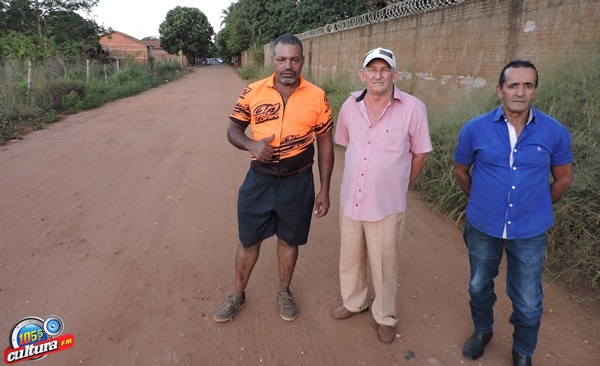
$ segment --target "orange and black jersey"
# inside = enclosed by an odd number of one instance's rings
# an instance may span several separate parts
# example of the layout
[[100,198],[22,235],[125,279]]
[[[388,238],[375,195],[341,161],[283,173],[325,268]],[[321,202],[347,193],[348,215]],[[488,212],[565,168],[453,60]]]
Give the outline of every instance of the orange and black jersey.
[[274,87],[274,74],[268,78],[252,83],[242,92],[230,117],[231,121],[245,128],[250,125],[253,139],[258,140],[275,135],[270,144],[274,148],[274,153],[270,161],[263,163],[252,157],[252,167],[260,172],[279,177],[284,177],[296,175],[306,171],[312,167],[314,155],[314,144],[315,135],[332,130],[333,124],[329,103],[324,91],[301,77],[299,86],[290,96],[285,104],[280,94]]

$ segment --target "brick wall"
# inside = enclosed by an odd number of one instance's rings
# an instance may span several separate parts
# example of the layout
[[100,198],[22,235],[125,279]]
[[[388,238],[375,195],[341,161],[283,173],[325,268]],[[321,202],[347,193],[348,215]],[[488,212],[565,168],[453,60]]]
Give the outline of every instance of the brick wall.
[[[531,60],[538,68],[542,79],[545,70],[563,60],[592,52],[600,52],[600,0],[468,0],[463,3],[424,13],[303,40],[306,60],[303,73],[308,74],[317,83],[323,82],[327,76],[348,72],[354,77],[366,52],[370,49],[380,46],[392,49],[397,57],[397,68],[401,73],[400,87],[426,101],[436,101],[445,104],[451,102],[453,95],[463,96],[465,92],[493,93],[501,69],[509,60],[518,58]],[[270,48],[267,44],[265,48],[265,66],[270,66]]]
[[149,54],[148,47],[143,41],[138,40],[123,33],[116,31],[101,37],[100,42],[102,48],[109,51],[109,57],[123,59],[129,57],[133,58],[137,62],[144,63],[148,61]]

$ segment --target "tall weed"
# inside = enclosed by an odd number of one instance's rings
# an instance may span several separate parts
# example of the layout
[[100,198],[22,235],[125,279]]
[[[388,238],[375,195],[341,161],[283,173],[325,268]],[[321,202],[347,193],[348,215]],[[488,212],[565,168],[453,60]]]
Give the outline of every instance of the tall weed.
[[361,83],[356,76],[346,72],[334,77],[335,76],[327,76],[321,86],[321,87],[327,94],[334,119],[336,121],[341,107],[348,98],[351,92],[363,89],[365,87],[359,84]]
[[535,103],[537,108],[550,114],[566,126],[573,135],[572,148],[574,156],[573,168],[575,184],[554,206],[555,212],[555,225],[549,233],[548,244],[548,266],[552,271],[552,275],[571,283],[579,277],[584,277],[594,290],[600,288],[600,124],[600,52],[595,52],[586,59],[579,59],[559,65],[548,74],[540,78],[540,88]]

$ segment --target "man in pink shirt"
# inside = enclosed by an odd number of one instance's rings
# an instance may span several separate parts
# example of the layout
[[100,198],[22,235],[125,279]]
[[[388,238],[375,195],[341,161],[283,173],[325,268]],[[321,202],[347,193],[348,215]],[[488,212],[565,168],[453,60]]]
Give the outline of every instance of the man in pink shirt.
[[398,77],[395,57],[392,51],[380,47],[368,52],[359,71],[359,79],[365,83],[366,89],[351,94],[340,110],[334,138],[334,142],[345,147],[345,165],[341,187],[340,208],[341,249],[340,256],[340,281],[343,304],[331,312],[334,319],[345,319],[368,309],[367,259],[370,265],[375,297],[372,306],[372,313],[377,325],[378,337],[382,342],[391,343],[396,337],[395,325],[397,321],[396,298],[398,266],[408,186],[418,176],[432,148],[425,105],[416,98],[399,90],[394,84]]

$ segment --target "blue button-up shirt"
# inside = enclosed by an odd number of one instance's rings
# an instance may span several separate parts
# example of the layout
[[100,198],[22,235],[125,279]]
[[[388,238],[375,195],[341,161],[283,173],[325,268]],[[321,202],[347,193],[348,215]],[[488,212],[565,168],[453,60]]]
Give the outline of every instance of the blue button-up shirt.
[[[515,147],[511,147],[509,132],[500,106],[499,108],[468,122],[460,131],[458,144],[454,157],[454,161],[466,166],[473,166],[471,173],[472,178],[469,201],[466,210],[466,214],[471,224],[481,231],[493,237],[502,238],[506,227],[506,239],[520,239],[532,237],[548,230],[553,224],[553,218],[549,175],[551,166],[561,166],[569,163],[574,159],[570,150],[571,134],[566,128],[553,118],[531,107],[532,118],[519,135]],[[511,148],[514,161],[511,165]]]

